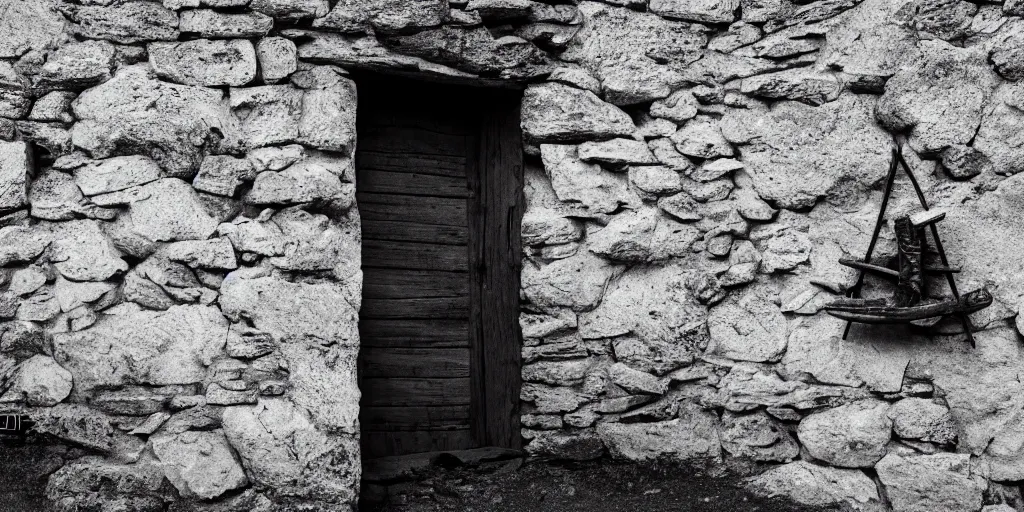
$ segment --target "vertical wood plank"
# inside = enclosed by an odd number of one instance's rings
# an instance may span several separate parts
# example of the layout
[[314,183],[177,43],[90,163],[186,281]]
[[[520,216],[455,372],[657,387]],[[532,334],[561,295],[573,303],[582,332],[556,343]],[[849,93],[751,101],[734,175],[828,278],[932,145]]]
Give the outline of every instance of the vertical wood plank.
[[524,206],[521,137],[519,129],[519,99],[511,97],[496,97],[490,103],[491,108],[482,110],[477,157],[468,173],[470,177],[470,303],[480,311],[471,310],[470,328],[471,378],[471,413],[478,444],[511,448],[521,448],[519,425],[519,398],[521,383],[521,334],[518,321],[521,256],[520,230]]

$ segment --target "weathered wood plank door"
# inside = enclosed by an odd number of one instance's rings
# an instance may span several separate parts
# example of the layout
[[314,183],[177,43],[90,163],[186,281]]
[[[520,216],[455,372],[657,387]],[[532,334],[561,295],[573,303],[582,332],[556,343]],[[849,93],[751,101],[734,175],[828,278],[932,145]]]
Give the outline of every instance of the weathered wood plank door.
[[363,227],[363,303],[360,317],[361,351],[359,361],[363,458],[488,446],[519,447],[518,409],[521,343],[518,322],[522,172],[518,98],[515,94],[418,83],[390,77],[356,77],[359,90],[357,169],[357,200]]

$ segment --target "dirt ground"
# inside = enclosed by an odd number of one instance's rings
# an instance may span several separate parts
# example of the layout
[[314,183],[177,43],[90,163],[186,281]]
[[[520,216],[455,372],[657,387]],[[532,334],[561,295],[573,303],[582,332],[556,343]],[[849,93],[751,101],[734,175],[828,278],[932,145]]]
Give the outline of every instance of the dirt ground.
[[[667,464],[638,464],[607,461],[571,464],[560,464],[515,459],[486,463],[471,467],[432,468],[416,482],[405,482],[386,486],[364,483],[364,494],[359,512],[720,512],[810,512],[828,509],[804,507],[778,499],[767,500],[753,496],[741,488],[740,479],[750,468],[717,469],[712,474],[701,469]],[[46,512],[51,510],[45,498],[45,486],[49,474],[59,468],[64,458],[75,457],[66,447],[36,444],[23,445],[0,442],[0,512]]]
[[484,464],[477,468],[436,469],[422,482],[395,484],[386,488],[369,485],[364,494],[361,512],[694,512],[807,512],[831,509],[805,507],[779,499],[768,500],[754,496],[742,489],[739,475],[734,471],[719,471],[715,474],[669,464],[638,464],[604,461],[582,464],[564,465],[516,460]]

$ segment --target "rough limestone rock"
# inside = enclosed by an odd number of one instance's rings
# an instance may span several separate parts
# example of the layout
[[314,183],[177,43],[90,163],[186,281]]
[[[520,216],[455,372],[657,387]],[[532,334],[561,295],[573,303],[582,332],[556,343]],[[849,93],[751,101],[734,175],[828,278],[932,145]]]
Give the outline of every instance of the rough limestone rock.
[[579,223],[571,219],[559,215],[553,210],[536,208],[528,211],[523,216],[521,232],[522,240],[525,245],[553,245],[570,243],[579,240],[583,233]]
[[785,351],[787,343],[786,321],[778,307],[755,293],[746,293],[737,300],[733,299],[724,302],[710,309],[707,318],[707,323],[710,336],[709,351],[737,360],[761,362],[779,360]]
[[194,240],[171,243],[164,250],[163,254],[170,260],[184,263],[192,267],[219,269],[234,269],[238,267],[233,247],[228,239],[223,237],[206,240]]
[[232,406],[225,409],[222,420],[224,433],[241,460],[254,484],[270,487],[277,495],[299,497],[326,497],[343,502],[354,501],[356,487],[360,478],[359,451],[358,441],[348,436],[329,435],[317,430],[303,411],[285,399],[262,399],[256,406]]
[[876,400],[863,400],[819,412],[806,417],[801,421],[797,431],[799,440],[810,455],[831,465],[850,468],[871,467],[886,454],[886,445],[890,439],[893,422],[886,415],[889,404]]
[[357,99],[356,85],[353,81],[328,68],[320,68],[327,77],[315,83],[304,92],[302,99],[302,111],[298,126],[298,141],[317,149],[349,154],[354,150],[356,132],[355,128]]
[[601,300],[608,282],[619,269],[602,258],[588,252],[581,252],[574,256],[554,261],[545,265],[524,264],[522,272],[522,290],[525,297],[531,304],[542,308],[567,307],[577,311],[585,311],[593,309]]
[[72,88],[90,86],[105,81],[111,77],[111,69],[114,65],[115,49],[114,45],[103,41],[85,41],[64,46],[52,54],[41,68],[39,73],[38,80],[40,84],[46,86]]
[[631,139],[619,138],[601,142],[585,142],[578,147],[578,156],[582,161],[597,163],[613,167],[625,165],[651,165],[659,162],[644,142]]
[[631,368],[623,363],[615,363],[608,370],[610,379],[613,383],[631,393],[662,395],[667,389],[668,382],[659,379],[653,375]]
[[969,143],[980,125],[983,109],[1000,79],[986,61],[986,54],[976,49],[959,48],[938,40],[920,41],[921,58],[910,62],[886,83],[885,92],[879,99],[876,110],[879,122],[888,129],[896,131],[910,130],[909,142],[916,151],[926,154],[934,154],[951,145]]
[[160,166],[151,158],[139,155],[116,157],[90,163],[75,169],[75,183],[83,194],[90,196],[119,191],[146,184],[158,179],[163,175]]
[[733,155],[734,151],[728,140],[722,135],[718,122],[708,116],[699,116],[686,122],[671,138],[675,145],[677,150],[684,155],[701,158],[727,157]]
[[[698,112],[698,103],[691,90],[685,89],[681,89],[674,92],[667,97],[656,101],[651,104],[650,115],[656,118],[664,119],[675,123],[682,124],[696,116]],[[676,132],[673,128],[672,133]]]
[[274,267],[295,271],[308,271],[335,270],[336,274],[342,275],[353,262],[360,261],[359,244],[358,238],[352,234],[354,225],[333,221],[323,214],[314,214],[298,208],[288,208],[274,215],[271,220],[280,228],[287,243],[282,254],[269,260]]
[[243,86],[255,79],[257,67],[256,54],[252,43],[246,40],[218,40],[198,39],[190,41],[168,43],[160,42],[148,44],[148,51],[151,65],[156,74],[162,78],[180,84],[202,86]]
[[201,240],[206,239],[216,230],[218,223],[206,210],[197,193],[185,182],[176,178],[165,178],[148,184],[142,187],[141,191],[147,198],[129,204],[129,213],[135,229],[139,234],[154,241]]
[[295,20],[324,17],[328,13],[329,7],[327,0],[254,0],[250,2],[250,8],[254,10],[276,18],[280,18],[288,20]]
[[766,114],[744,109],[730,109],[721,122],[722,132],[730,142],[741,145],[742,160],[759,196],[784,208],[807,208],[823,197],[842,197],[850,192],[847,187],[856,187],[855,191],[869,188],[884,178],[888,169],[890,138],[875,122],[872,113],[872,100],[864,96],[844,95],[835,101],[816,107],[790,101],[776,102]]
[[128,265],[121,257],[121,253],[102,230],[98,222],[91,220],[76,220],[51,225],[52,237],[51,260],[59,273],[68,279],[78,281],[101,281],[128,270]]
[[240,13],[224,13],[209,9],[193,9],[180,13],[180,19],[179,28],[181,32],[197,34],[202,37],[214,38],[231,37],[256,37],[266,35],[273,26],[273,19],[263,14],[254,12]]
[[206,377],[206,366],[223,345],[227,334],[228,324],[216,307],[188,305],[174,306],[165,311],[142,310],[132,304],[126,304],[106,311],[91,328],[81,331],[54,335],[54,358],[74,375],[75,392],[87,392],[98,387],[131,384],[169,385],[201,382]]
[[686,23],[667,20],[653,13],[645,13],[593,1],[585,1],[580,3],[579,10],[584,19],[583,28],[569,43],[561,58],[566,61],[578,63],[599,80],[606,99],[613,104],[624,105],[637,104],[666,97],[684,81],[675,65],[684,66],[699,58],[699,50],[707,43],[707,36]]
[[64,400],[70,393],[72,389],[72,374],[63,368],[51,358],[43,355],[34,355],[17,366],[11,379],[6,383],[7,389],[0,398],[2,402],[23,401],[30,406],[51,407]]
[[619,173],[606,171],[596,164],[588,164],[579,159],[576,146],[566,145],[541,144],[541,154],[545,170],[558,199],[564,202],[578,203],[596,213],[609,213],[615,211],[622,204],[636,205],[640,200],[628,188],[627,178]]
[[769,461],[786,462],[796,458],[799,453],[799,447],[792,435],[780,424],[763,412],[758,412],[753,414],[739,415],[727,411],[723,416],[720,431],[723,449],[735,457],[747,457],[757,461]]
[[663,195],[678,192],[684,188],[684,184],[678,172],[667,166],[655,165],[653,166],[644,166],[630,167],[628,176],[631,184],[641,191],[651,194]]
[[276,256],[283,255],[286,247],[287,240],[278,225],[267,218],[251,219],[240,215],[230,223],[221,224],[218,228],[218,233],[228,238],[235,249],[240,252],[249,252],[266,256]]
[[591,233],[589,250],[612,261],[637,263],[658,261],[684,255],[689,251],[691,244],[699,238],[699,232],[691,226],[679,223],[662,216],[657,208],[645,208],[616,215],[607,226]]
[[230,197],[234,196],[244,181],[251,181],[256,178],[257,172],[249,159],[232,157],[227,155],[210,155],[203,159],[199,171],[192,184],[195,189],[213,194]]
[[225,315],[234,320],[244,318],[250,320],[257,329],[271,334],[278,343],[309,343],[328,345],[354,346],[359,342],[356,327],[357,313],[346,293],[339,284],[329,283],[306,284],[289,282],[275,277],[248,277],[242,274],[230,273],[222,285],[220,303]]
[[533,456],[549,458],[556,460],[585,461],[599,458],[605,454],[605,447],[601,437],[596,434],[592,428],[574,431],[561,431],[537,432],[535,436],[525,447],[525,451]]
[[585,338],[608,338],[632,333],[639,338],[650,352],[641,357],[648,362],[630,361],[636,367],[661,374],[681,366],[690,357],[684,347],[695,347],[705,343],[704,322],[707,313],[689,286],[694,273],[679,264],[662,266],[632,268],[610,284],[600,305],[591,312],[580,315],[580,334]]
[[1015,416],[995,433],[994,437],[986,448],[981,458],[982,466],[987,471],[986,475],[993,480],[1002,481],[1013,481],[1024,477],[1024,431],[1017,420],[1019,416]]
[[[48,220],[70,220],[75,218],[77,214],[99,213],[101,211],[83,207],[84,198],[71,176],[65,173],[51,169],[46,169],[39,173],[29,187],[28,199],[31,206],[31,215],[36,218]],[[88,215],[103,218],[112,218],[96,215]]]
[[249,148],[259,148],[270,145],[294,142],[298,137],[298,122],[302,107],[302,91],[287,85],[273,85],[231,90],[230,107],[240,124],[240,139]]
[[242,467],[236,459],[232,450],[222,432],[218,430],[201,432],[192,431],[169,435],[162,434],[153,437],[151,441],[154,453],[161,463],[164,473],[182,496],[188,498],[195,497],[207,500],[217,498],[226,492],[246,485],[248,480]]
[[159,465],[151,462],[142,462],[130,464],[106,460],[95,456],[87,456],[69,463],[51,475],[46,486],[46,496],[52,502],[61,504],[64,510],[112,509],[129,510],[141,512],[157,512],[165,509],[165,501],[173,497],[173,491],[167,483]]
[[256,52],[259,63],[260,77],[265,84],[272,84],[280,82],[296,71],[297,66],[296,45],[291,40],[280,37],[266,37],[259,40],[256,46]]
[[801,69],[792,69],[745,78],[741,82],[740,88],[741,92],[755,96],[773,99],[786,99],[798,101],[816,106],[836,100],[843,89],[843,83],[833,75]]
[[71,103],[77,97],[76,93],[68,91],[52,91],[39,98],[34,104],[30,113],[28,119],[32,121],[69,123],[75,121],[71,113]]
[[0,228],[0,265],[6,266],[11,263],[30,261],[41,254],[50,244],[53,238],[50,232],[43,230],[19,226],[7,226]]
[[442,25],[450,9],[446,2],[435,0],[403,0],[384,3],[373,0],[342,0],[337,2],[327,16],[314,21],[314,26],[338,30],[344,32],[360,32],[369,27],[386,32],[409,31]]
[[245,196],[244,201],[249,204],[261,205],[272,204],[294,204],[354,195],[353,185],[342,183],[337,176],[320,166],[296,164],[280,172],[267,171],[257,175],[252,188]]
[[949,444],[955,440],[957,428],[949,411],[945,406],[937,404],[930,400],[921,398],[906,398],[894,404],[888,411],[888,417],[893,420],[893,429],[895,434],[901,438],[914,439],[940,444]]
[[665,459],[688,462],[719,458],[721,454],[717,416],[691,403],[685,402],[680,405],[679,417],[668,421],[648,423],[600,423],[597,427],[597,431],[612,457],[637,461]]
[[17,209],[27,204],[27,186],[31,163],[27,144],[21,141],[9,142],[0,141],[0,212]]
[[158,3],[147,1],[130,1],[114,5],[90,5],[76,6],[65,11],[73,22],[72,28],[76,34],[91,39],[101,39],[123,44],[130,44],[148,41],[175,40],[178,36],[178,17],[175,12],[165,8]]
[[594,361],[589,359],[572,359],[556,361],[539,361],[524,366],[522,373],[523,380],[528,382],[548,384],[554,386],[574,386],[582,383],[588,372],[594,368]]
[[0,6],[4,14],[0,20],[0,58],[18,58],[31,51],[43,51],[56,45],[65,29],[67,22],[56,9],[58,3],[50,1],[26,2],[15,0],[5,0]]
[[652,0],[648,8],[653,12],[667,18],[674,18],[702,23],[730,23],[736,20],[741,0]]
[[230,139],[234,129],[220,90],[177,85],[157,80],[145,64],[121,67],[112,79],[81,94],[73,104],[74,115],[80,120],[72,129],[72,140],[76,146],[85,150],[95,158],[106,158],[125,155],[146,155],[156,160],[170,176],[191,177],[198,168],[202,160],[204,146],[218,139],[215,130]]
[[895,512],[920,512],[940,510],[955,512],[978,511],[982,505],[982,493],[986,487],[984,478],[972,472],[970,454],[956,453],[940,453],[929,455],[921,455],[889,453],[874,466]]
[[1024,82],[1013,84],[1002,84],[996,90],[991,100],[984,109],[980,126],[975,137],[973,147],[990,162],[991,168],[1001,174],[1014,174],[1024,171],[1024,133],[1016,129],[1024,118],[1021,108],[1024,104],[1021,98],[1024,91]]
[[774,235],[763,244],[763,258],[761,266],[762,271],[768,273],[793,270],[799,265],[809,260],[812,249],[812,243],[806,235],[796,230],[786,229]]
[[848,507],[853,510],[882,512],[885,508],[880,499],[874,481],[860,470],[841,469],[818,465],[803,461],[797,461],[775,467],[746,481],[747,487],[756,494],[766,497],[775,497],[782,496],[804,505],[819,507]]
[[617,107],[603,102],[594,93],[557,83],[544,83],[528,87],[525,92],[522,104],[522,126],[525,135],[535,143],[569,142],[595,138],[605,138],[631,136],[636,128],[630,117]]

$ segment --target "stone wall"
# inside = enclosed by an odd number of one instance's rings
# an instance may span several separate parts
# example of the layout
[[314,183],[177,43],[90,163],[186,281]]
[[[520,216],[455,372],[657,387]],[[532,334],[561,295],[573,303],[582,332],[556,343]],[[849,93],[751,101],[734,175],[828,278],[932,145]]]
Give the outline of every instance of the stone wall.
[[[528,0],[0,0],[0,412],[23,412],[38,420],[38,430],[86,450],[51,476],[47,494],[64,510],[340,510],[354,503],[359,484],[356,314],[360,303],[359,222],[353,199],[356,91],[346,69],[384,70],[435,80],[522,87],[527,210],[523,223],[523,434],[530,454],[571,459],[611,457],[719,464],[735,457],[771,465],[750,486],[804,502],[866,510],[980,510],[985,503],[1022,510],[1024,385],[1017,314],[1024,301],[1019,253],[1024,252],[1024,129],[1024,36],[1021,3],[950,0],[632,0],[539,2]],[[978,348],[966,345],[958,322],[948,319],[926,328],[854,328],[850,341],[839,340],[844,325],[819,310],[857,280],[837,259],[862,256],[871,234],[895,133],[908,140],[904,150],[933,205],[950,210],[940,228],[964,290],[987,286],[997,301],[973,316]],[[890,211],[910,211],[917,198],[901,178]],[[879,247],[883,258],[896,250],[888,226]],[[878,282],[868,281],[867,294],[885,294]]]

